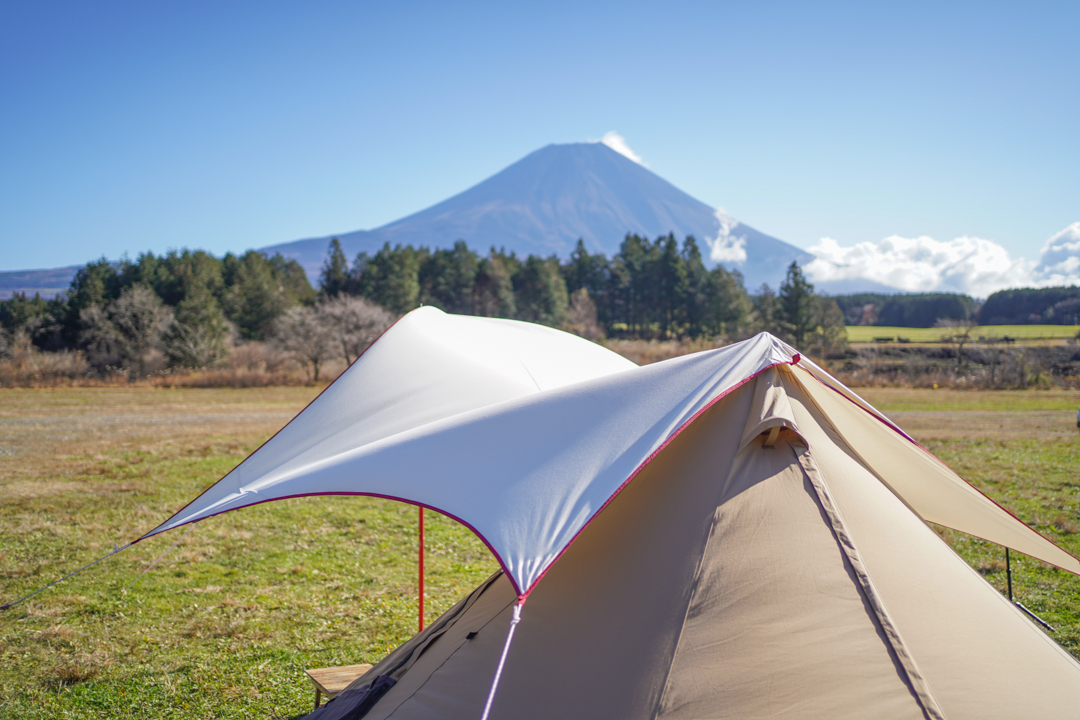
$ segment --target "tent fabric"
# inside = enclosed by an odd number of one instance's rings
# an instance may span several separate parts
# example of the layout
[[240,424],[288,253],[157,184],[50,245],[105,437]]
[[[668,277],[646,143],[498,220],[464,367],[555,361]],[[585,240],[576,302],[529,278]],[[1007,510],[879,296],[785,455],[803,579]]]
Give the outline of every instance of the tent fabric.
[[[687,422],[720,396],[767,368],[791,360],[792,354],[774,338],[764,334],[744,343],[659,364],[617,372],[469,410],[366,442],[365,430],[378,424],[363,416],[355,420],[356,431],[334,412],[349,405],[350,391],[363,386],[355,377],[368,369],[363,357],[342,376],[342,390],[335,384],[277,435],[194,502],[147,536],[219,513],[270,500],[314,494],[365,494],[394,498],[434,508],[468,525],[487,543],[520,593],[525,595],[583,527],[630,477]],[[402,344],[394,327],[368,351],[378,358],[436,357],[434,352],[414,343]],[[391,406],[379,405],[387,426],[397,429],[406,425]],[[407,385],[414,375],[390,378]],[[606,367],[621,367],[612,360]]]
[[867,707],[890,717],[924,717],[907,671],[900,664],[852,574],[823,515],[816,493],[797,461],[798,436],[784,434],[772,448],[764,448],[760,439],[741,451],[716,509],[708,548],[703,557],[680,642],[657,716],[671,718],[711,717],[715,708],[740,708],[746,715],[732,713],[727,716],[863,717]]
[[1014,517],[960,477],[931,454],[905,435],[893,431],[894,426],[875,411],[870,415],[853,394],[836,390],[840,385],[815,366],[807,364],[799,369],[824,381],[804,383],[807,393],[836,432],[845,439],[847,445],[871,471],[924,520],[967,533],[1019,551],[1080,575],[1080,561]]
[[[1080,697],[1074,659],[985,581],[860,461],[850,445],[830,425],[810,398],[814,385],[809,383],[791,387],[792,404],[849,533],[910,654],[915,658],[949,717],[1070,717],[1080,700],[1062,692],[1068,686]],[[1004,693],[1001,688],[1025,688],[1025,693]],[[1029,694],[1041,698],[1039,706],[1031,706]]]
[[[727,393],[672,439],[586,527],[530,595],[495,698],[492,718],[584,717],[642,719],[808,717],[962,718],[1072,717],[1080,701],[1080,665],[956,555],[858,456],[812,397],[818,381],[799,367],[777,366]],[[496,667],[517,592],[506,575],[501,573],[311,716],[309,720],[399,720],[478,717]],[[398,682],[367,712],[355,713],[364,686],[393,668]],[[760,433],[746,440],[747,428],[759,428],[764,419],[785,423],[772,448]]]
[[[733,392],[704,414],[717,423],[695,422],[639,473],[568,549],[528,599],[492,710],[492,718],[513,717],[524,706],[534,707],[522,717],[647,717],[643,709],[656,706],[681,631],[692,586],[709,534],[717,493],[715,478],[728,475],[753,393]],[[490,686],[516,594],[505,575],[487,591],[497,599],[489,608],[459,621],[478,634],[471,640],[432,646],[413,680],[405,677],[367,717],[371,718],[478,717]]]
[[505,401],[635,368],[635,364],[593,343],[543,326],[507,320],[448,315],[430,306],[413,311],[396,323],[323,393],[282,430],[183,511],[148,533],[147,537],[182,524],[200,507],[215,506],[238,490],[273,472],[281,473],[440,420]]
[[[1080,562],[1035,533],[958,478],[849,393],[851,403],[828,388],[829,376],[776,338],[764,333],[745,342],[640,368],[601,347],[561,332],[521,322],[447,315],[430,307],[407,314],[290,424],[197,499],[144,537],[224,512],[267,501],[314,494],[364,494],[398,499],[438,510],[466,524],[490,547],[520,595],[526,596],[592,518],[667,443],[713,402],[772,367],[791,364],[822,381],[809,391],[830,418],[839,418],[852,447],[870,447],[888,460],[872,464],[878,476],[924,518],[1001,543],[1079,573]],[[786,399],[777,394],[779,405],[761,404],[757,426],[744,428],[744,441],[758,430],[777,424],[796,430]]]
[[382,661],[311,717],[319,720],[478,718],[502,651],[513,608],[528,598],[492,709],[492,717],[729,718],[802,717],[975,718],[1068,717],[1080,703],[1080,665],[958,557],[926,523],[936,522],[1001,543],[1076,572],[1080,563],[967,484],[834,378],[770,335],[640,368],[580,339],[522,323],[450,316],[426,307],[403,318],[290,424],[199,498],[147,535],[260,502],[311,494],[363,494],[394,498],[436,509],[467,524],[486,542],[504,569],[444,616]]

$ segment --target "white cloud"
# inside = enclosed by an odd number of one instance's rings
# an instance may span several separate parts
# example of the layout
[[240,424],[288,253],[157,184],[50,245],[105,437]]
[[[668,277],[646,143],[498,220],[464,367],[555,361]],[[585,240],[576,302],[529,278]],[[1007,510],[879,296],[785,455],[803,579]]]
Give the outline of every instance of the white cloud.
[[1080,274],[1080,228],[1080,222],[1076,222],[1050,238],[1042,249],[1036,272],[1040,277],[1042,284],[1053,285],[1072,284]]
[[998,290],[1012,287],[1080,284],[1080,221],[1050,238],[1044,246],[1037,262],[1011,256],[1005,248],[992,240],[966,236],[943,242],[927,236],[913,238],[891,236],[877,243],[865,242],[846,247],[831,238],[823,238],[809,251],[817,257],[805,267],[813,282],[825,282],[860,278],[872,280],[909,292],[945,291],[966,293],[978,297],[985,297]]
[[609,131],[598,141],[622,155],[639,164],[645,166],[643,159],[632,150],[628,145],[624,137],[613,131]]
[[723,263],[733,263],[742,264],[748,257],[745,249],[746,237],[733,235],[732,232],[740,223],[728,214],[723,208],[718,208],[715,213],[718,223],[718,234],[716,238],[706,238],[706,242],[710,249],[710,257],[714,262]]

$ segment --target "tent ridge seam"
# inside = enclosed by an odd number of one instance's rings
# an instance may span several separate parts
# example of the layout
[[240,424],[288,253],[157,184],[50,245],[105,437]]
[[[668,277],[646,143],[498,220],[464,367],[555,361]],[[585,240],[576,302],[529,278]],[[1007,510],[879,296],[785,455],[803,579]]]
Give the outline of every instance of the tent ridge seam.
[[828,520],[837,544],[854,571],[859,588],[870,605],[883,632],[914,690],[915,697],[928,720],[947,720],[945,715],[932,691],[927,680],[920,670],[914,657],[908,650],[900,635],[899,630],[888,612],[880,595],[877,591],[842,517],[825,484],[824,475],[814,461],[808,447],[798,451],[793,448],[799,463],[807,477]]

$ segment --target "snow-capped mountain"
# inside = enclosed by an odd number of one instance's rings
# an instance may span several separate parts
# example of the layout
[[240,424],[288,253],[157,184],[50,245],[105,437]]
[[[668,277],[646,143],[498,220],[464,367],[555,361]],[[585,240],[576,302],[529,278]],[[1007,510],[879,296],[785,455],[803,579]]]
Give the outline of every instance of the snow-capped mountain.
[[[745,225],[685,193],[651,171],[602,143],[549,144],[478,184],[438,204],[378,228],[337,234],[350,261],[361,251],[375,252],[385,243],[446,248],[461,238],[480,253],[495,245],[523,256],[531,254],[568,256],[580,237],[590,251],[613,255],[628,232],[654,239],[672,231],[680,241],[687,235],[695,235],[710,266],[717,262],[744,273],[747,289],[754,290],[764,281],[776,288],[792,260],[804,264],[813,259],[810,254]],[[267,247],[264,251],[279,252],[302,263],[313,282],[317,279],[331,235]]]

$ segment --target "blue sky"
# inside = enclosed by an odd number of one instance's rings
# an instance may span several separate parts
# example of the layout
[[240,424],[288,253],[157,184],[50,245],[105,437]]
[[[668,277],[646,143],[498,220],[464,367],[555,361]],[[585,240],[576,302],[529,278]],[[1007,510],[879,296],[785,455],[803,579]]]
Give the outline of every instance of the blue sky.
[[892,5],[795,3],[555,4],[513,9],[505,3],[37,3],[6,0],[0,14],[0,270],[58,266],[170,247],[199,247],[220,253],[384,224],[453,195],[549,142],[585,141],[616,130],[653,170],[696,197],[767,233],[808,249],[829,237],[843,247],[889,237],[986,238],[1010,254],[1035,260],[1047,238],[1080,219],[1080,68],[1076,55],[1080,4],[905,3]]

